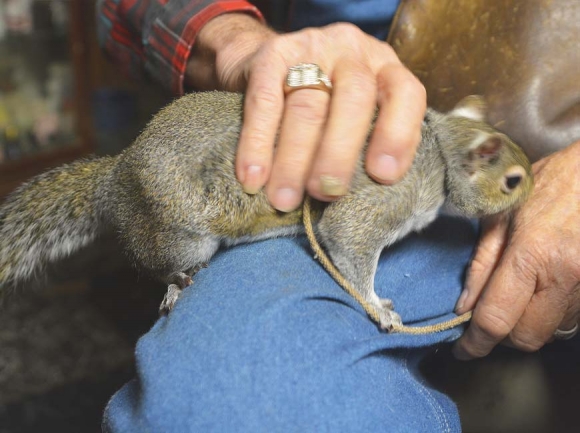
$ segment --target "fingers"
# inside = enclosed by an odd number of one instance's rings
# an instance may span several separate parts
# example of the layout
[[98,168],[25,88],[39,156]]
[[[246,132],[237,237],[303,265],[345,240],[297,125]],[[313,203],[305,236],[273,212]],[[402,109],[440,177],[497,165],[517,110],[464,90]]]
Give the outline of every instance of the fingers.
[[244,119],[240,137],[236,159],[236,173],[246,192],[254,195],[264,186],[270,175],[275,140],[284,106],[284,95],[280,85],[286,73],[285,63],[280,61],[273,55],[262,59],[255,67],[248,78],[248,86],[244,103]]
[[[323,200],[328,200],[346,193],[353,172],[366,138],[375,108],[376,94],[376,84],[371,70],[362,63],[350,60],[336,62],[332,98],[324,91],[308,89],[296,90],[287,95],[284,114],[273,167],[267,189],[267,194],[273,206],[282,211],[290,211],[300,205],[307,177],[309,177],[308,190],[313,197]],[[328,111],[329,101],[331,105]]]
[[[521,323],[516,326],[510,337],[510,344],[518,348],[531,351],[540,349],[546,343],[554,341],[555,330],[568,331],[575,328],[580,318],[580,284],[569,281],[559,282],[564,286],[559,290],[542,292],[541,296],[533,297],[533,303],[522,319]],[[540,321],[544,326],[538,326]],[[561,272],[560,268],[555,272]],[[537,320],[538,316],[543,320]]]
[[[568,308],[568,303],[563,290],[546,289],[538,292],[533,296],[523,315],[509,335],[509,343],[520,350],[529,351],[535,351],[540,349],[544,344],[552,339],[554,333],[565,318],[565,314]],[[569,329],[573,326],[562,328]]]
[[266,192],[271,203],[276,209],[287,212],[297,208],[301,203],[306,180],[311,167],[311,163],[321,137],[323,127],[326,121],[328,104],[330,97],[326,92],[313,89],[304,89],[290,93],[287,97],[281,130],[271,175]]
[[465,333],[454,346],[453,351],[456,358],[464,360],[485,356],[499,343],[509,335],[525,312],[536,290],[536,265],[530,255],[518,254],[507,249],[505,255],[490,280],[474,311],[472,321]]
[[[280,210],[289,211],[300,205],[305,187],[312,196],[321,200],[330,200],[346,193],[363,147],[366,141],[378,101],[381,108],[377,126],[381,124],[369,147],[370,156],[367,161],[374,172],[374,177],[388,183],[399,179],[409,167],[420,139],[420,127],[425,108],[425,91],[409,71],[402,66],[390,46],[363,33],[355,27],[343,23],[316,30],[312,29],[281,36],[269,41],[248,63],[246,98],[244,109],[244,119],[236,161],[236,173],[246,192],[255,194],[267,183],[266,193],[272,205]],[[289,67],[302,62],[316,62],[334,83],[331,98],[322,91],[309,89],[295,90],[285,97],[282,85]],[[278,143],[274,152],[276,136],[279,131]]]
[[456,314],[462,314],[473,309],[490,277],[497,265],[504,251],[507,241],[509,222],[508,217],[502,216],[494,216],[482,220],[482,231],[475,254],[469,268],[464,289],[459,298],[456,305]]
[[401,64],[397,62],[391,62],[382,67],[378,75],[378,101],[380,108],[379,116],[371,140],[366,160],[366,170],[376,181],[387,184],[393,183],[401,178],[410,166],[421,138],[421,124],[423,120],[426,108],[426,91],[422,84]]
[[[564,316],[561,322],[556,329],[564,330],[569,330],[574,328],[580,319],[580,312],[578,308],[578,302],[574,303],[574,307],[569,309]],[[576,287],[575,290],[578,293],[580,293],[580,287]]]
[[369,132],[369,128],[375,111],[376,101],[376,81],[373,72],[364,63],[347,59],[337,62],[333,80],[333,91],[330,110],[328,119],[322,140],[318,148],[308,184],[308,191],[314,197],[321,200],[327,200],[346,194],[350,180]]
[[[566,282],[564,286],[553,287],[553,290],[542,290],[533,296],[531,302],[518,323],[507,338],[501,344],[517,349],[531,352],[538,350],[546,344],[556,340],[555,334],[557,330],[565,332],[576,328],[580,315],[580,285],[574,284],[571,288]],[[568,338],[575,337],[575,333]]]

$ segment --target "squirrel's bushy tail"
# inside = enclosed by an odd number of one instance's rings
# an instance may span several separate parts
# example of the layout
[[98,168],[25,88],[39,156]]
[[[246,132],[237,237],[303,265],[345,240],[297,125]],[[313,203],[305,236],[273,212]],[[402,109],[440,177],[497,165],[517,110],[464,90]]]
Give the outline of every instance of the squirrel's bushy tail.
[[108,190],[107,185],[116,158],[105,157],[79,161],[53,169],[32,179],[13,192],[0,207],[0,300],[8,289],[19,285],[42,271],[46,265],[70,254],[94,240],[98,234],[104,231],[104,196]]

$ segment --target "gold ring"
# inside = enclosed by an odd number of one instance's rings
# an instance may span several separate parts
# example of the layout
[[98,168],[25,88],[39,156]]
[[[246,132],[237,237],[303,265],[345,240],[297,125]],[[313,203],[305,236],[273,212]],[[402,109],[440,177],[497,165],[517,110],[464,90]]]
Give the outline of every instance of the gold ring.
[[287,94],[295,90],[304,89],[316,89],[326,91],[330,93],[332,89],[332,84],[328,76],[322,71],[318,65],[311,63],[302,63],[289,68],[285,83],[284,91]]
[[568,340],[574,337],[578,333],[579,327],[579,326],[577,322],[572,328],[568,330],[564,330],[558,329],[554,332],[554,338],[561,340]]

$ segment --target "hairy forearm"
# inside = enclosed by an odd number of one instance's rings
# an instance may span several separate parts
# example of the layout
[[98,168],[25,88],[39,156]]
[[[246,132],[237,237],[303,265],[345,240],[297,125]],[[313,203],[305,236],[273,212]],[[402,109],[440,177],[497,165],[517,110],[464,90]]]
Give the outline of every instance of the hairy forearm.
[[210,90],[217,89],[221,90],[240,91],[246,87],[246,77],[242,68],[245,59],[254,54],[259,48],[263,42],[274,36],[275,32],[250,15],[242,13],[229,13],[217,17],[208,22],[200,31],[190,56],[185,73],[185,86],[199,90]]

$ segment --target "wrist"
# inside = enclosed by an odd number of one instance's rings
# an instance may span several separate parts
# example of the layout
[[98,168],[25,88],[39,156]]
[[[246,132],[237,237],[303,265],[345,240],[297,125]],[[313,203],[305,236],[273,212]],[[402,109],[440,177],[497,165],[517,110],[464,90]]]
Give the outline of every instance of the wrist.
[[200,90],[210,90],[214,89],[236,91],[241,91],[245,88],[246,80],[244,73],[244,66],[246,62],[260,47],[267,40],[274,36],[275,32],[250,15],[242,13],[227,13],[212,19],[200,30],[188,61],[185,73],[185,85]]

